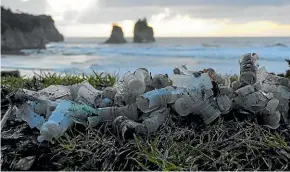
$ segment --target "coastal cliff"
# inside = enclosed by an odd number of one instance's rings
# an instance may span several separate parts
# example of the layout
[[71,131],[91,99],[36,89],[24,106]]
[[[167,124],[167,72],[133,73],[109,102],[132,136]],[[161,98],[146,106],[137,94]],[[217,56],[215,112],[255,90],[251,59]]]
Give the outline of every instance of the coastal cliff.
[[154,33],[153,28],[149,26],[148,27],[147,20],[145,19],[143,20],[139,20],[135,23],[134,32],[134,36],[133,40],[135,43],[150,42],[155,42]]
[[113,24],[113,26],[110,38],[104,43],[110,43],[115,44],[120,43],[124,43],[128,42],[124,39],[124,35],[121,27]]
[[44,49],[46,43],[53,42],[60,42],[64,40],[63,35],[59,33],[54,24],[54,20],[49,16],[45,15],[41,15],[37,16],[23,13],[17,14],[19,13],[13,13],[10,9],[6,9],[2,7],[1,8],[1,54],[12,53],[16,53],[23,49]]

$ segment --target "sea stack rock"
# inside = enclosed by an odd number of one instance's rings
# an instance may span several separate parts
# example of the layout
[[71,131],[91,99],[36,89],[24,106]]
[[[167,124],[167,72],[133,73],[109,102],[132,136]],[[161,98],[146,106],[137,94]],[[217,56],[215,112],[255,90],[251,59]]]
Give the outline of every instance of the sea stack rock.
[[64,40],[64,36],[59,33],[54,24],[54,20],[50,16],[44,15],[32,15],[24,13],[13,13],[10,9],[6,9],[1,7],[1,44],[2,54],[11,53],[16,53],[23,49],[44,49],[46,43],[53,42],[60,42]]
[[116,44],[120,43],[124,43],[128,42],[124,39],[124,35],[121,27],[115,24],[113,24],[113,27],[110,38],[104,43],[108,43]]
[[146,18],[142,20],[139,19],[135,24],[134,31],[134,36],[133,41],[136,43],[150,42],[154,42],[155,41],[154,36],[154,32],[152,27],[148,26]]

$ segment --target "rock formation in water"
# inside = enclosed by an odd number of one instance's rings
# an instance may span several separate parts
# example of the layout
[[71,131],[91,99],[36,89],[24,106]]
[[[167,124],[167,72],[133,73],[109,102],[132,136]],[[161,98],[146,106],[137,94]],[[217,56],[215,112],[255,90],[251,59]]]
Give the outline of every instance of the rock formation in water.
[[60,42],[64,40],[63,35],[59,33],[54,24],[54,20],[49,16],[45,15],[41,15],[37,16],[23,13],[13,13],[10,9],[6,9],[1,7],[1,45],[2,53],[9,53],[18,52],[22,49],[40,49],[45,48],[45,44],[51,42]]
[[121,27],[114,24],[113,25],[113,26],[110,38],[104,43],[111,43],[115,44],[120,43],[124,43],[128,42],[124,39],[124,35]]
[[146,18],[144,20],[140,20],[140,19],[135,23],[134,32],[134,36],[133,41],[136,43],[149,42],[153,42],[155,41],[154,36],[154,32],[152,27],[148,26]]

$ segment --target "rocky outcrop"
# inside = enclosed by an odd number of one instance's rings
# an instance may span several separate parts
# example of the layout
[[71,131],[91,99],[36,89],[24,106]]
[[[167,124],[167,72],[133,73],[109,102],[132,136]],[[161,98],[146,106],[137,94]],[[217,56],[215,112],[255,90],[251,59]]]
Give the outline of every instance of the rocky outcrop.
[[120,43],[124,43],[128,42],[124,39],[124,35],[121,27],[116,25],[113,25],[113,26],[110,38],[104,43],[111,43],[116,44]]
[[133,41],[136,43],[149,42],[153,42],[155,41],[153,28],[148,26],[147,21],[146,19],[142,20],[138,20],[135,24],[134,31],[134,36]]
[[22,49],[41,49],[45,48],[45,44],[51,42],[59,42],[64,40],[64,36],[59,33],[54,24],[54,20],[50,16],[42,15],[37,16],[23,13],[20,14],[14,13],[11,10],[1,7],[1,45],[2,53],[16,52]]

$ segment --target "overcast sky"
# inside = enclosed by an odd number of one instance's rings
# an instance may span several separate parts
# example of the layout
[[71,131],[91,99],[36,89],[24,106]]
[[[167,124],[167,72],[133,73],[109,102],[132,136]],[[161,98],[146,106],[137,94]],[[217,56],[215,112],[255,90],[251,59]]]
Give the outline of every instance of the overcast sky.
[[109,37],[111,29],[111,23],[119,23],[122,27],[126,37],[132,37],[134,23],[137,19],[146,17],[149,25],[153,26],[156,37],[182,37],[205,36],[290,36],[290,0],[2,0],[2,5],[12,9],[34,14],[47,14],[52,16],[55,21],[57,27],[61,33],[68,37],[76,36],[89,37]]

